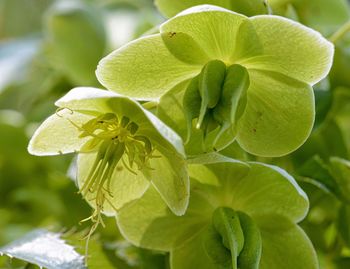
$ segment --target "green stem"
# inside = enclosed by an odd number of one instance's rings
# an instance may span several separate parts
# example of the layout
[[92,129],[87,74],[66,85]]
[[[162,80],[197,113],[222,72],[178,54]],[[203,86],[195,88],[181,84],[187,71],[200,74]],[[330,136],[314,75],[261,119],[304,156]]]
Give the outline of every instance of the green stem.
[[331,42],[335,43],[340,40],[349,32],[350,32],[350,21],[348,21],[348,22],[342,25],[329,39]]

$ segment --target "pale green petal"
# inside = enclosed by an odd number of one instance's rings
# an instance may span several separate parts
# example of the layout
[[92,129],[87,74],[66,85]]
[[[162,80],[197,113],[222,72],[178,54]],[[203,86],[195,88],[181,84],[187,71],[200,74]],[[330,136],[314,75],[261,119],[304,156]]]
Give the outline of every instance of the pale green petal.
[[205,269],[218,269],[218,265],[214,264],[205,251],[203,245],[203,239],[207,231],[205,228],[208,226],[203,226],[199,231],[199,233],[192,239],[184,242],[184,244],[178,248],[172,251],[170,255],[170,263],[172,269],[192,269],[196,268]]
[[[115,215],[117,209],[118,211],[121,207],[130,202],[141,197],[149,187],[150,183],[143,175],[140,171],[135,171],[137,175],[133,174],[122,165],[122,163],[119,163],[112,176],[110,185],[111,195],[109,195],[106,191],[105,195],[106,199],[107,199],[103,206],[104,208],[103,212],[107,215]],[[92,167],[94,162],[96,158],[96,153],[82,153],[78,155],[78,161],[77,165],[78,169],[77,174],[78,182],[78,186],[81,188],[90,172],[90,168]],[[94,195],[87,195],[84,197],[91,206],[95,208],[96,204],[95,201],[90,200],[94,197],[95,193]]]
[[160,250],[168,251],[194,236],[203,225],[208,222],[206,215],[208,210],[208,206],[203,198],[195,194],[191,195],[192,202],[186,214],[180,217],[174,215],[169,209],[153,186],[151,186],[141,199],[131,203],[121,209],[117,216],[118,225],[124,237],[134,244],[138,246]]
[[146,100],[158,99],[163,94],[180,82],[187,79],[195,76],[200,70],[202,66],[196,65],[189,65],[179,60],[170,53],[159,34],[140,38],[113,52],[101,60],[97,68],[96,74],[100,82],[108,89],[128,96]]
[[41,156],[64,154],[79,151],[82,145],[87,142],[88,138],[79,138],[81,131],[73,124],[80,125],[92,118],[90,116],[79,113],[72,113],[72,111],[66,109],[60,111],[46,119],[36,131],[30,141],[28,148],[30,154]]
[[[240,180],[233,180],[229,181],[224,189],[231,189],[232,201],[232,207],[246,213],[255,219],[261,216],[272,215],[284,216],[294,222],[298,222],[304,218],[308,212],[309,204],[308,198],[302,189],[298,185],[292,176],[291,176],[285,171],[277,167],[260,163],[250,163],[251,169],[249,173],[245,177]],[[220,180],[223,181],[225,177],[221,177]]]
[[192,37],[211,59],[219,59],[225,62],[229,62],[235,50],[237,35],[240,27],[243,22],[248,20],[247,17],[222,8],[208,5],[203,5],[188,9],[179,14],[175,17],[162,24],[160,28],[161,33],[169,32],[174,33],[179,32],[184,33]]
[[175,153],[162,153],[159,149],[154,151],[155,158],[151,158],[149,162],[150,169],[144,169],[145,176],[149,179],[172,211],[177,215],[183,215],[188,207],[189,197],[189,177],[187,171],[187,167],[184,159],[182,156]]
[[179,1],[169,0],[155,0],[155,4],[162,13],[168,17],[171,17],[184,10],[193,6],[204,4],[210,4],[226,8],[226,9],[230,9],[236,12],[250,16],[260,14],[267,14],[267,7],[265,4],[264,0],[230,0],[183,0]]
[[275,157],[285,155],[295,150],[303,144],[308,137],[312,129],[315,113],[313,92],[311,87],[306,84],[277,73],[264,71],[250,70],[250,87],[248,90],[248,99],[246,109],[238,124],[238,131],[237,140],[242,148],[248,152],[260,156]]
[[324,78],[328,73],[332,65],[333,56],[334,50],[333,45],[324,38],[317,32],[298,23],[279,16],[263,15],[250,18],[250,20],[253,24],[262,44],[264,48],[264,55],[249,59],[244,65],[249,68],[255,68],[259,69],[279,72],[307,83],[314,84]]
[[77,111],[83,113],[94,115],[98,115],[109,112],[114,113],[120,117],[124,116],[128,117],[139,126],[138,135],[144,135],[156,145],[167,150],[177,152],[184,155],[184,151],[181,138],[172,130],[168,127],[156,117],[145,109],[135,101],[112,92],[95,88],[83,87],[79,87],[73,89],[55,103],[56,105],[62,108],[66,108],[72,111]]
[[108,107],[106,100],[117,97],[121,97],[121,96],[109,91],[103,90],[97,88],[89,87],[76,87],[71,90],[65,95],[61,98],[55,102],[55,105],[61,108],[67,108],[76,111],[89,111],[90,115],[94,111],[99,114],[111,112],[111,108]]
[[260,266],[259,268],[264,269],[317,269],[319,268],[316,254],[310,241],[304,231],[294,223],[288,223],[288,220],[276,219],[281,227],[281,222],[285,222],[282,228],[271,226],[270,222],[264,227],[260,226],[263,244],[262,256]]
[[230,4],[231,0],[183,0],[179,1],[169,0],[155,0],[155,3],[157,7],[162,13],[168,17],[172,17],[178,13],[188,8],[199,5],[204,4],[210,4],[223,7],[229,9],[231,5]]

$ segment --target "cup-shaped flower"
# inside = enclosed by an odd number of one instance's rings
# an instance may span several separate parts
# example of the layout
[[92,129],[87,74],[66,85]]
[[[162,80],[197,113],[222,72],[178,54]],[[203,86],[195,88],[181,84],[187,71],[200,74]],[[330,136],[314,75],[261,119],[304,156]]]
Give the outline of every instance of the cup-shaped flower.
[[77,152],[77,180],[79,191],[94,209],[92,221],[97,224],[101,222],[100,214],[113,215],[126,203],[142,196],[145,191],[152,185],[158,190],[161,196],[174,213],[178,215],[183,215],[188,205],[189,193],[189,182],[181,138],[173,131],[135,101],[108,91],[92,88],[79,87],[72,90],[56,102],[57,112],[44,121],[34,134],[28,148],[30,153],[36,155],[53,155]]
[[309,203],[306,195],[291,176],[280,168],[259,163],[243,163],[230,160],[223,162],[204,165],[190,165],[191,193],[189,207],[185,215],[180,217],[176,216],[169,211],[154,188],[149,188],[143,197],[125,206],[117,215],[117,221],[123,235],[135,245],[157,250],[170,252],[171,269],[190,269],[197,268],[206,269],[229,268],[283,269],[318,269],[317,260],[313,247],[308,238],[297,223],[304,218],[308,210]]
[[[317,32],[298,23],[279,16],[263,15],[249,17],[218,7],[207,5],[201,5],[184,11],[164,23],[160,27],[160,33],[138,39],[111,53],[100,62],[97,71],[98,80],[110,90],[140,99],[159,101],[158,116],[186,140],[188,136],[188,119],[195,120],[193,138],[189,140],[186,149],[188,154],[197,154],[198,145],[203,144],[196,134],[196,130],[201,130],[205,146],[201,152],[223,148],[236,139],[243,149],[253,154],[264,156],[279,156],[287,154],[299,147],[309,136],[314,120],[314,98],[312,86],[327,75],[332,64],[333,52],[333,45]],[[215,117],[220,106],[232,116]],[[193,110],[184,109],[185,102],[193,104]],[[212,67],[214,62],[220,67]]]

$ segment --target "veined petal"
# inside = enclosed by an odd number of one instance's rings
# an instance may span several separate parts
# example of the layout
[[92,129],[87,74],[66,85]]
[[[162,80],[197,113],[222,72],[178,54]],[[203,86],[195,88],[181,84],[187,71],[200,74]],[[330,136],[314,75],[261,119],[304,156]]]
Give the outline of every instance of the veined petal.
[[123,236],[134,244],[138,246],[160,250],[169,251],[196,235],[198,231],[208,221],[206,217],[206,200],[195,194],[191,195],[192,202],[185,215],[180,217],[173,214],[168,208],[160,196],[158,191],[151,185],[143,197],[123,207],[117,215],[118,226]]
[[232,181],[232,207],[244,212],[256,219],[262,216],[276,215],[284,217],[294,222],[299,222],[306,216],[309,206],[309,202],[305,193],[298,185],[292,176],[291,176],[285,171],[275,166],[258,163],[249,163],[251,167],[250,172],[238,182],[236,181]]
[[178,269],[191,269],[195,268],[206,269],[217,269],[218,265],[213,263],[213,262],[209,257],[204,248],[203,243],[205,237],[207,232],[206,226],[200,228],[194,238],[184,242],[183,245],[173,250],[170,255],[170,260],[171,268]]
[[235,1],[229,0],[183,0],[179,1],[167,0],[155,0],[155,4],[162,13],[168,17],[172,17],[181,11],[182,11],[193,6],[204,4],[210,4],[218,6],[232,10],[236,12],[250,16],[260,14],[267,14],[267,8],[263,0],[252,0],[248,1],[244,0],[233,0]]
[[185,161],[180,155],[165,153],[163,153],[158,149],[154,151],[155,158],[151,158],[149,162],[150,168],[143,171],[145,175],[152,183],[172,211],[177,215],[183,215],[188,207],[189,197],[189,178]]
[[132,97],[138,98],[144,100],[156,100],[163,94],[182,81],[195,76],[201,69],[201,65],[192,65],[182,62],[170,53],[163,41],[159,33],[151,36],[143,37],[136,40],[113,52],[101,60],[97,68],[96,74],[99,80],[107,89]]
[[285,155],[295,150],[305,142],[309,135],[313,126],[315,113],[314,96],[311,86],[281,74],[272,72],[254,70],[250,70],[250,87],[248,90],[248,98],[246,107],[244,113],[238,122],[238,130],[237,140],[241,147],[248,152],[260,156],[264,156],[275,157]]
[[[105,195],[106,200],[103,206],[103,210],[104,214],[109,215],[114,215],[118,212],[115,211],[118,210],[126,204],[132,201],[141,197],[149,187],[150,183],[143,175],[140,171],[134,171],[138,174],[133,174],[123,166],[121,161],[117,166],[113,174],[108,188],[111,192],[110,196],[107,191]],[[95,161],[97,153],[82,153],[78,155],[78,163],[77,180],[79,188],[82,187],[90,172],[92,166]],[[95,198],[93,193],[89,193],[84,197],[94,209],[97,203],[91,200]]]
[[249,19],[254,25],[258,36],[264,48],[264,56],[259,56],[248,59],[244,65],[248,68],[253,68],[278,72],[287,75],[296,79],[313,85],[325,77],[328,73],[332,65],[334,50],[334,46],[317,32],[301,24],[282,17],[269,15],[258,15]]
[[248,20],[248,18],[244,16],[217,6],[205,5],[201,5],[186,10],[178,14],[178,15],[162,24],[160,28],[160,33],[165,33],[169,32],[174,33],[179,32],[184,33],[192,37],[206,53],[211,59],[219,59],[225,62],[229,62],[235,49],[238,31],[242,23]]
[[70,153],[77,151],[87,142],[88,138],[79,138],[81,131],[78,127],[73,125],[72,122],[78,125],[80,125],[89,120],[91,116],[79,113],[72,113],[72,111],[66,109],[60,111],[46,119],[35,132],[30,141],[28,148],[29,153],[40,156],[55,155]]
[[180,12],[186,9],[197,5],[206,4],[210,4],[223,7],[229,9],[231,5],[231,0],[205,0],[207,1],[201,0],[184,0],[180,1],[164,0],[155,0],[155,3],[158,8],[162,13],[168,17],[172,17],[179,13]]
[[[279,227],[272,226],[270,220],[268,225],[264,226],[259,224],[261,232],[263,249],[262,252],[261,263],[259,268],[264,269],[278,269],[282,268],[287,269],[319,269],[317,256],[309,239],[303,230],[295,224],[287,220],[278,219],[276,220],[279,224]],[[283,221],[283,227],[280,227]]]

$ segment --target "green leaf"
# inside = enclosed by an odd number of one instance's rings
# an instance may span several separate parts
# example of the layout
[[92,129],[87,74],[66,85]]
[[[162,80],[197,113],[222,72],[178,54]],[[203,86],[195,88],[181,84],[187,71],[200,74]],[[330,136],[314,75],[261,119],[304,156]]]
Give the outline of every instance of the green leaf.
[[155,3],[159,10],[167,17],[171,17],[184,10],[190,7],[203,4],[209,4],[223,7],[248,16],[251,16],[259,14],[267,14],[267,6],[265,0],[252,0],[248,1],[244,0],[185,0],[175,2],[170,0],[155,0]]
[[77,253],[72,246],[68,245],[65,241],[60,238],[61,234],[54,233],[44,230],[35,230],[25,235],[21,238],[1,248],[0,249],[0,254],[5,255],[26,261],[33,264],[50,269],[70,269],[72,268],[81,269],[85,268],[83,256]]
[[314,97],[312,89],[309,85],[280,74],[272,72],[253,70],[249,70],[250,80],[250,88],[248,89],[247,104],[244,112],[238,123],[237,132],[238,130],[237,140],[241,147],[250,153],[260,156],[273,157],[282,156],[295,150],[303,144],[308,137],[312,129],[315,115],[314,106]]
[[307,1],[293,1],[294,6],[297,11],[300,22],[317,30],[322,32],[324,34],[328,35],[335,32],[341,25],[347,22],[350,18],[350,11],[349,6],[346,2],[346,0],[335,0],[331,1],[323,0],[311,0]]
[[64,2],[56,5],[51,8],[46,17],[47,35],[48,42],[50,47],[53,59],[53,64],[59,69],[63,71],[75,84],[92,85],[96,85],[97,83],[94,72],[99,59],[103,56],[106,46],[106,37],[103,22],[96,9],[93,9],[86,5],[79,3]]
[[317,32],[300,24],[281,17],[275,16],[260,15],[249,19],[253,24],[264,49],[264,54],[247,60],[244,63],[248,69],[251,68],[278,72],[309,84],[315,84],[327,75],[332,65],[333,56],[334,50],[333,45],[324,38]]
[[343,203],[339,210],[337,222],[337,228],[342,239],[346,246],[350,247],[350,206]]
[[[194,76],[200,71],[201,67],[197,65],[189,65],[179,60],[169,52],[160,35],[154,35],[140,38],[117,50],[101,60],[97,68],[96,74],[101,84],[108,89],[128,96],[146,100],[156,100],[163,94],[175,86],[176,84]],[[133,74],[136,77],[132,78]]]
[[339,189],[339,195],[348,203],[350,203],[350,162],[346,160],[336,157],[331,157],[330,160],[331,172],[336,182]]

